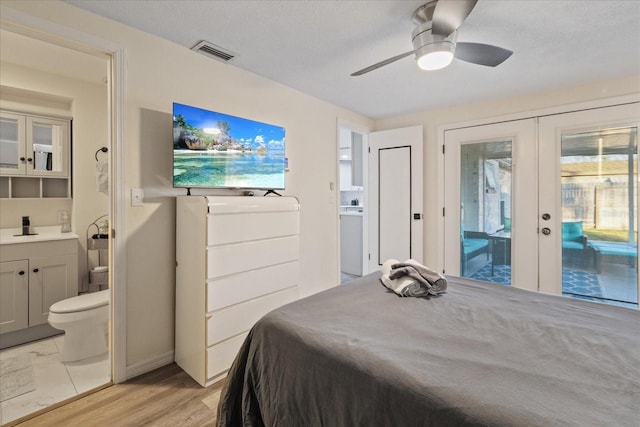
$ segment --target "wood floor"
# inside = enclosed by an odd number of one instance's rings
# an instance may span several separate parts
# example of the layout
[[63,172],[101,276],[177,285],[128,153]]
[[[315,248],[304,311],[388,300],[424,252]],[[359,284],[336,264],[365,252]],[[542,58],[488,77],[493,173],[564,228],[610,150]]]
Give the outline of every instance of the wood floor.
[[16,425],[21,427],[34,426],[147,426],[211,426],[215,424],[217,406],[223,382],[219,382],[208,388],[203,388],[174,363],[135,378],[125,383],[113,385]]

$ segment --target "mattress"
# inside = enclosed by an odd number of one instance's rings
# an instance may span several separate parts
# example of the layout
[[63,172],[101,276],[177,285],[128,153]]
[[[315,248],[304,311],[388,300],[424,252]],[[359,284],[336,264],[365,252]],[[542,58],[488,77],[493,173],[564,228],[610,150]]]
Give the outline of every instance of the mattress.
[[539,426],[637,426],[640,413],[640,314],[637,310],[600,304],[463,279],[450,280],[446,293],[436,298],[401,298],[382,286],[377,273],[281,307],[263,317],[251,330],[230,370],[219,402],[217,424],[221,426],[438,426],[446,425]]

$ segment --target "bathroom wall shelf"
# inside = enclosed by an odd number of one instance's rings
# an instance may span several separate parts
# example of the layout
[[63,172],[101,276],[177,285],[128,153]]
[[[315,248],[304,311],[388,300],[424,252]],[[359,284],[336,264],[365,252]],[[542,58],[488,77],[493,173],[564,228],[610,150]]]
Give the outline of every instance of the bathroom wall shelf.
[[5,199],[15,199],[34,198],[38,199],[55,198],[69,198],[71,193],[70,182],[69,178],[29,177],[22,177],[0,176],[0,198]]
[[[103,215],[90,224],[87,228],[87,255],[88,281],[87,279],[88,289],[85,291],[92,292],[108,289],[108,266],[102,264],[102,257],[101,252],[108,250],[109,242],[108,234],[100,234],[100,225],[98,224],[100,220],[106,221],[107,215]],[[91,253],[97,254],[97,265],[91,268]]]

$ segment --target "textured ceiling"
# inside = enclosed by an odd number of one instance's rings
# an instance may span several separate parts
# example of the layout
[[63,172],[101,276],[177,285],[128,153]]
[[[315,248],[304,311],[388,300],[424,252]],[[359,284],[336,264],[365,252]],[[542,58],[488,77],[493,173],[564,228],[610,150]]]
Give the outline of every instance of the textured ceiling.
[[418,69],[413,58],[409,57],[360,77],[350,77],[351,72],[411,49],[412,12],[425,1],[194,1],[114,0],[104,1],[66,0],[71,4],[190,48],[203,39],[238,54],[229,65],[248,70],[301,91],[373,118],[383,118],[412,112],[633,75],[640,75],[640,0],[480,0],[460,29],[457,40],[493,44],[515,51],[514,55],[496,69],[456,61],[443,71],[427,72]]

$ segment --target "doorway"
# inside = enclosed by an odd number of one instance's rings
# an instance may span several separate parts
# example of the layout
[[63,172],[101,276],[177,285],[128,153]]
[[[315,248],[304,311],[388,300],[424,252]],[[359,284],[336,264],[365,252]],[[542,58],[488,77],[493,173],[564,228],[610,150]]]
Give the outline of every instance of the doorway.
[[[111,147],[111,80],[111,60],[107,54],[98,52],[94,55],[49,42],[56,37],[39,35],[38,39],[31,37],[31,31],[21,26],[19,32],[14,32],[11,23],[5,29],[3,20],[2,32],[11,36],[3,38],[3,43],[9,40],[17,40],[18,45],[8,49],[3,48],[3,60],[8,52],[18,52],[26,58],[39,58],[37,66],[32,63],[11,63],[15,67],[21,67],[23,79],[8,83],[3,79],[3,83],[32,93],[54,93],[59,95],[70,87],[82,87],[77,93],[83,92],[82,102],[70,93],[64,95],[73,101],[73,109],[68,113],[73,119],[74,132],[72,140],[72,174],[74,181],[72,197],[69,201],[69,211],[73,227],[72,234],[76,234],[80,243],[78,254],[80,292],[90,290],[93,284],[88,271],[94,263],[87,254],[89,229],[96,218],[109,217],[113,209],[111,194],[98,194],[95,184],[95,162],[111,156],[87,144]],[[64,344],[64,334],[10,348],[2,352],[0,359],[14,361],[25,375],[15,377],[20,380],[25,379],[25,386],[3,396],[1,422],[7,422],[90,390],[101,387],[111,382],[113,361],[110,353],[81,361],[64,363],[60,359],[60,351]],[[39,48],[49,53],[56,52],[65,57],[58,56],[56,60],[71,72],[76,68],[84,70],[84,76],[64,75],[55,77],[69,84],[58,90],[52,84],[51,88],[45,87],[43,75],[56,69],[56,64],[47,64],[44,59],[49,55],[36,53]],[[80,66],[95,60],[102,72],[99,81],[87,81],[87,69]],[[91,88],[103,94],[97,102],[88,99]],[[28,79],[32,74],[42,77],[30,87]],[[102,264],[108,264],[108,270],[112,270],[111,256],[106,263],[103,255]],[[44,203],[56,204],[56,200],[45,200]],[[83,136],[83,129],[89,129],[90,134]],[[3,200],[3,208],[9,208],[7,201]],[[52,212],[54,218],[60,212]],[[104,276],[113,276],[111,271]],[[92,111],[92,115],[87,114],[88,109]],[[107,281],[101,277],[102,284]],[[51,225],[57,225],[53,219]],[[47,225],[43,222],[37,225]]]
[[639,103],[574,111],[527,119],[447,130],[444,137],[445,149],[445,269],[447,273],[484,281],[610,304],[638,307],[637,242],[638,217],[637,212],[637,172]]
[[368,179],[365,172],[367,168],[368,134],[349,125],[343,124],[338,126],[338,160],[339,204],[339,248],[340,283],[345,283],[364,275],[366,270],[367,242],[366,226],[367,222],[368,208],[366,189]]

